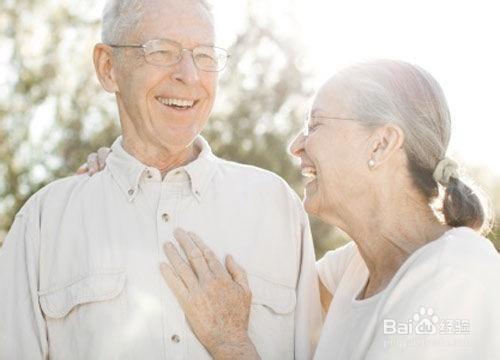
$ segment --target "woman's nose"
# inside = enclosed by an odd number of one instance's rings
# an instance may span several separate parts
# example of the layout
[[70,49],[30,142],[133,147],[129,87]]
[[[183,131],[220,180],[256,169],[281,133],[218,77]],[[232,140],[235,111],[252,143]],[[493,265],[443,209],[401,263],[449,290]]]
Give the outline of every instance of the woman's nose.
[[289,147],[289,150],[292,155],[299,157],[303,151],[304,149],[304,141],[305,137],[302,132],[299,132],[295,137],[291,143]]

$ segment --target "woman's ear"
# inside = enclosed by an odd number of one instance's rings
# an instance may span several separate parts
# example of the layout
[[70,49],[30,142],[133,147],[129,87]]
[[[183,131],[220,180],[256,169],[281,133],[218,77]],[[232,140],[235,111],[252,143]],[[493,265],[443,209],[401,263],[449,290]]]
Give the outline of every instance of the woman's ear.
[[114,59],[112,55],[112,48],[108,45],[100,43],[95,45],[93,55],[94,65],[97,76],[100,82],[103,87],[107,92],[114,93],[118,92],[118,88],[115,75],[115,66]]
[[391,159],[393,155],[403,148],[405,138],[404,133],[399,126],[392,124],[385,124],[375,130],[372,136],[372,139],[370,151],[370,158],[367,160],[372,168],[376,167]]

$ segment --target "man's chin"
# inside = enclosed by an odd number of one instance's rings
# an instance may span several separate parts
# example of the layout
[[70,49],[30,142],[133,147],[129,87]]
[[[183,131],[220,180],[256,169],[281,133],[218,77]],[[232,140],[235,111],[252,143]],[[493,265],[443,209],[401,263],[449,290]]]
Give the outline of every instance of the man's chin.
[[162,136],[160,132],[156,137],[157,141],[161,147],[165,148],[170,150],[170,152],[175,153],[186,149],[192,146],[198,135],[198,133],[194,132],[189,134],[175,135],[170,134]]

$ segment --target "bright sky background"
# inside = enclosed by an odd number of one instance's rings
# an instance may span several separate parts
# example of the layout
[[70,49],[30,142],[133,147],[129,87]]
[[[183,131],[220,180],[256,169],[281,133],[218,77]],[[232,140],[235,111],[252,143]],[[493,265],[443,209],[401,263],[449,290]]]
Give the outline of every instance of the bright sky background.
[[[500,95],[498,89],[500,82],[500,1],[420,0],[273,0],[264,3],[274,12],[292,11],[300,24],[297,35],[305,48],[307,62],[313,70],[314,79],[310,79],[316,88],[332,73],[350,63],[377,58],[390,58],[404,60],[418,64],[428,70],[440,83],[447,97],[452,115],[453,129],[450,155],[462,160],[468,165],[485,167],[500,177]],[[241,0],[214,0],[220,40],[224,43],[228,41],[241,25],[241,17],[245,9]]]

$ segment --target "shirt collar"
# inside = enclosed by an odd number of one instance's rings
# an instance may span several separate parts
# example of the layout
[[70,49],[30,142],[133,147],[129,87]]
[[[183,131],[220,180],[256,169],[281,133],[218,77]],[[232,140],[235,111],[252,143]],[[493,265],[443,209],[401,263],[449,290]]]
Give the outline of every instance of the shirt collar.
[[[153,170],[125,151],[122,145],[122,136],[119,136],[114,142],[111,148],[111,152],[106,162],[108,169],[129,202],[134,200],[138,192],[140,183],[143,178],[143,173]],[[214,174],[216,157],[214,156],[208,143],[202,136],[198,135],[194,141],[194,145],[200,149],[200,153],[196,159],[187,165],[171,170],[176,171],[184,170],[189,175],[191,190],[198,201],[201,201]],[[169,177],[170,172],[165,175],[164,179]]]
[[191,182],[191,189],[195,197],[200,201],[206,192],[209,184],[214,174],[215,168],[216,158],[213,154],[208,142],[199,134],[195,140],[195,145],[201,150],[198,158],[183,167],[188,174]]

